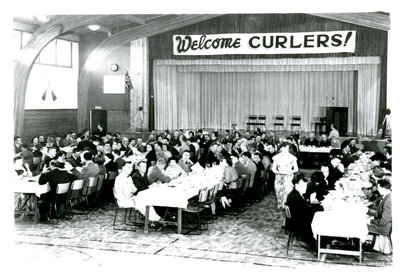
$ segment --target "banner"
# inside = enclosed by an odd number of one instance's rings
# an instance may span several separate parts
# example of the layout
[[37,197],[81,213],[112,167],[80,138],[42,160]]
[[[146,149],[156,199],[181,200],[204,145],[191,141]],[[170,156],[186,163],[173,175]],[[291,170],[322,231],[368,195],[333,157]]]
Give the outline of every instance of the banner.
[[217,55],[240,54],[303,54],[326,53],[352,53],[355,51],[356,31],[327,31],[325,32],[310,32],[288,33],[264,33],[242,34],[214,34],[192,35],[173,35],[173,43],[174,55]]

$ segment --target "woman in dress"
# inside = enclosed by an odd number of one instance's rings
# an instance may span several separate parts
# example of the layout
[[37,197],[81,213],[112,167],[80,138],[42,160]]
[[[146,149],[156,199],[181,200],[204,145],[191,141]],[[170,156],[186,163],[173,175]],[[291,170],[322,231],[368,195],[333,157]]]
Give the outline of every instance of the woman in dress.
[[289,153],[289,143],[285,141],[280,144],[280,152],[273,157],[273,161],[272,170],[275,174],[275,190],[277,201],[277,205],[278,209],[284,209],[285,204],[287,195],[289,194],[293,187],[292,180],[294,173],[298,171],[297,158],[293,155]]

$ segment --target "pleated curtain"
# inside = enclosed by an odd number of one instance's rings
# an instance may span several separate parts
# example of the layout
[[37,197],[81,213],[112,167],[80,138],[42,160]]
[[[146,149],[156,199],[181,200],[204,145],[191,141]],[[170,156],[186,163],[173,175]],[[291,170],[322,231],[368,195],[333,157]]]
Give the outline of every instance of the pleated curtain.
[[[245,129],[248,115],[267,115],[267,128],[271,130],[274,117],[279,114],[285,116],[285,128],[289,129],[292,116],[301,116],[302,131],[309,131],[314,130],[314,122],[325,115],[325,107],[329,106],[338,107],[348,107],[348,131],[366,135],[370,135],[376,132],[378,112],[379,74],[379,58],[366,57],[365,59],[331,58],[287,60],[203,60],[185,61],[159,60],[154,63],[155,126],[158,130],[183,128],[188,129],[202,128],[219,129],[231,128],[232,124],[237,124],[238,129]],[[355,86],[358,91],[356,100],[354,90]],[[356,119],[357,131],[353,123]]]

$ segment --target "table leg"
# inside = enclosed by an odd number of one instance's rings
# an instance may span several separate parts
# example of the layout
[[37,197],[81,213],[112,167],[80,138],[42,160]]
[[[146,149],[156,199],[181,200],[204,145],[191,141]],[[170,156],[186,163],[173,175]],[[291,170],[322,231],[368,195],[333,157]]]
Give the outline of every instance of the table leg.
[[317,235],[317,258],[319,262],[320,260],[320,235]]
[[147,233],[148,233],[149,219],[150,206],[146,206],[145,215],[145,219],[144,232]]
[[359,248],[360,254],[359,261],[361,265],[362,262],[362,243],[360,238],[359,240]]
[[34,217],[35,219],[37,224],[39,221],[39,215],[38,202],[38,198],[35,194],[33,197],[33,203],[34,211],[35,215],[34,213]]
[[179,234],[183,233],[182,232],[182,208],[178,208],[177,213],[177,226],[178,224],[177,229],[178,229],[177,232]]

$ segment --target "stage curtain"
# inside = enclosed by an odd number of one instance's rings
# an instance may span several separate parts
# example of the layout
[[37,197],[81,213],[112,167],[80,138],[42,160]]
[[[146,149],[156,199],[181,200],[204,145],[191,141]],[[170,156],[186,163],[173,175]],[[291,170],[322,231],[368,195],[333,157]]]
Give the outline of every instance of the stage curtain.
[[[179,128],[190,129],[199,128],[224,129],[231,128],[233,123],[238,124],[237,128],[245,129],[248,114],[267,115],[267,128],[271,129],[274,115],[285,115],[287,130],[293,115],[301,115],[303,131],[314,130],[314,122],[325,115],[325,106],[349,107],[348,131],[371,135],[376,128],[379,85],[379,61],[370,57],[356,61],[347,59],[347,62],[324,59],[310,61],[306,59],[302,62],[266,60],[265,62],[234,61],[236,65],[228,64],[225,59],[218,64],[214,59],[208,66],[192,60],[186,65],[167,61],[159,61],[154,64],[154,88],[156,129],[175,129]],[[358,97],[356,102],[354,98],[354,70],[358,70]],[[357,116],[357,131],[353,125],[354,115]],[[354,104],[357,103],[357,111],[354,111]]]

